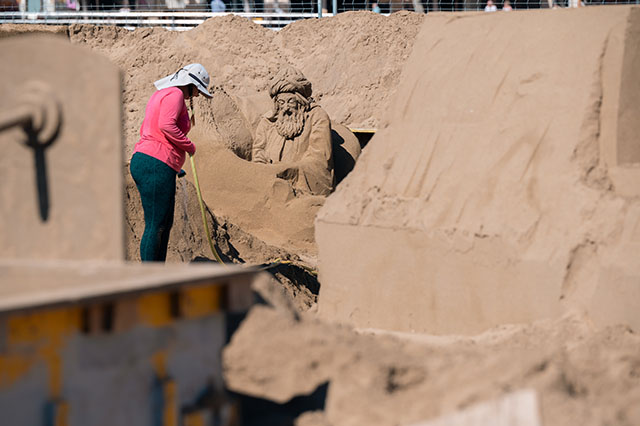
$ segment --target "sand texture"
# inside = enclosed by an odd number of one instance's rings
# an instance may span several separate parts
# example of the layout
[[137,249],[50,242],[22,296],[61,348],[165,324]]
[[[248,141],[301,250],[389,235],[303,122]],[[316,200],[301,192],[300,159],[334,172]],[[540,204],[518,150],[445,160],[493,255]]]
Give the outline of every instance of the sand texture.
[[313,96],[334,121],[353,127],[377,127],[389,116],[388,101],[399,81],[402,66],[409,55],[416,35],[425,15],[403,12],[386,17],[364,12],[348,12],[329,20],[307,20],[293,24],[278,32],[264,28],[244,18],[231,15],[212,18],[190,32],[170,32],[163,29],[138,29],[132,32],[120,28],[74,25],[69,28],[69,37],[72,43],[83,44],[103,53],[124,70],[125,134],[128,153],[136,141],[146,102],[155,89],[152,83],[187,63],[201,62],[211,75],[213,85],[222,88],[229,96],[251,96],[267,90],[271,76],[283,65],[288,64],[300,69],[313,84]]
[[[232,263],[267,263],[279,258],[293,261],[274,270],[278,282],[264,278],[255,284],[266,305],[253,308],[224,352],[224,375],[230,390],[281,404],[327,391],[323,404],[283,423],[264,418],[254,424],[317,426],[406,425],[431,419],[526,388],[537,391],[544,425],[640,425],[640,261],[640,149],[637,141],[640,105],[640,7],[616,6],[490,14],[417,14],[402,12],[387,17],[365,12],[344,13],[334,18],[304,20],[275,33],[236,16],[214,17],[196,29],[179,34],[159,29],[123,29],[77,25],[51,30],[102,54],[120,67],[123,77],[125,164],[130,156],[154,81],[187,63],[202,62],[213,76],[213,100],[196,100],[196,126],[190,135],[197,144],[196,164],[208,210],[206,216],[221,256]],[[380,129],[364,149],[354,169],[329,197],[296,198],[271,165],[252,164],[245,159],[261,114],[271,106],[267,91],[270,77],[285,63],[299,68],[313,84],[314,97],[336,124]],[[211,260],[188,162],[186,177],[178,181],[175,220],[169,248],[169,262]],[[124,163],[127,258],[135,260],[144,223],[137,192]],[[0,32],[34,32],[42,29],[0,26]],[[352,136],[342,126],[338,132],[351,148]],[[319,281],[309,272],[308,267],[320,267]]]
[[[354,170],[319,211],[316,233],[319,248],[322,290],[319,303],[320,317],[360,326],[435,333],[476,333],[497,325],[556,317],[571,309],[585,310],[600,324],[625,322],[640,330],[640,233],[640,170],[632,157],[637,145],[635,126],[624,119],[640,102],[637,78],[627,68],[637,61],[640,8],[623,7],[531,12],[508,15],[435,16],[426,19],[404,71],[392,108],[391,124],[376,135],[364,151]],[[635,176],[635,193],[618,174]],[[618,160],[624,150],[631,153]]]
[[[122,232],[109,233],[104,231],[123,229],[122,213],[121,134],[120,73],[117,67],[101,55],[82,47],[70,45],[61,37],[45,37],[33,30],[28,36],[0,38],[1,61],[0,70],[4,78],[0,84],[0,115],[4,119],[20,112],[32,118],[30,132],[16,125],[0,132],[0,140],[5,154],[0,159],[0,163],[6,175],[0,188],[0,258],[16,258],[80,260],[123,260],[124,236]],[[87,73],[79,76],[68,73],[70,63]],[[77,117],[85,117],[89,120],[100,115],[100,121],[86,121]],[[95,96],[86,97],[88,91]]]
[[[267,265],[279,260],[289,262],[270,269],[271,274],[280,282],[281,289],[300,312],[316,306],[319,285],[315,276],[308,269],[316,266],[307,259],[278,247],[271,246],[236,225],[216,216],[207,207],[206,214],[207,222],[218,254],[224,262],[240,264],[262,264]],[[201,217],[195,187],[186,178],[178,179],[175,207],[174,222],[169,243],[167,262],[172,263],[211,262],[215,258],[211,251]],[[126,258],[135,261],[139,259],[140,240],[144,231],[144,218],[138,191],[130,175],[125,172],[126,180],[125,196]]]
[[611,327],[596,331],[591,323],[583,317],[571,315],[555,320],[547,320],[524,326],[501,326],[474,337],[449,336],[443,337],[409,334],[359,332],[307,318],[297,320],[286,311],[261,307],[253,310],[223,354],[226,381],[232,389],[283,403],[295,396],[306,395],[328,382],[325,411],[307,415],[320,425],[349,426],[371,425],[376,426],[405,425],[434,418],[524,388],[534,389],[538,394],[544,426],[585,425],[634,425],[640,423],[640,337],[624,327]]

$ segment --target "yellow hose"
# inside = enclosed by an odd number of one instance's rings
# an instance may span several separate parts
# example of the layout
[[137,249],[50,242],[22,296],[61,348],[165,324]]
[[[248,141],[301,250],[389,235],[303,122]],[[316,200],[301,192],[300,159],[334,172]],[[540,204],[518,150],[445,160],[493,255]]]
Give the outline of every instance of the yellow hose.
[[206,218],[205,208],[202,196],[197,173],[195,165],[194,157],[190,155],[190,162],[197,194],[198,199],[200,207],[203,223],[212,254],[219,263],[225,265],[221,259],[214,245]]

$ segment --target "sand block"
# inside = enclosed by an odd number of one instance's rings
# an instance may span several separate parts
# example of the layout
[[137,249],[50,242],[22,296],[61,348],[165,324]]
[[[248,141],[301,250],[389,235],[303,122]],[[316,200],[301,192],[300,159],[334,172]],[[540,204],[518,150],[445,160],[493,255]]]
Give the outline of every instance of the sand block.
[[511,393],[502,398],[474,405],[458,412],[440,417],[434,420],[412,424],[411,426],[542,426],[536,391],[530,389],[526,389]]
[[76,46],[59,37],[22,36],[2,39],[0,43],[3,59],[0,63],[0,116],[25,108],[39,109],[44,105],[47,123],[52,123],[59,112],[59,127],[49,146],[42,149],[40,162],[35,160],[36,150],[26,145],[26,133],[19,125],[0,131],[0,145],[3,151],[0,162],[4,177],[0,190],[0,258],[124,260],[121,81],[118,68],[101,55]]
[[597,324],[625,323],[640,331],[640,198],[640,160],[635,120],[628,119],[640,105],[640,86],[634,76],[640,72],[640,7],[599,7],[576,10],[543,10],[517,14],[437,15],[427,17],[405,68],[394,102],[388,126],[378,132],[365,148],[355,168],[319,212],[316,221],[321,289],[319,300],[319,317],[362,327],[446,334],[473,334],[504,323],[524,323],[545,318],[554,318],[570,310],[585,310]]

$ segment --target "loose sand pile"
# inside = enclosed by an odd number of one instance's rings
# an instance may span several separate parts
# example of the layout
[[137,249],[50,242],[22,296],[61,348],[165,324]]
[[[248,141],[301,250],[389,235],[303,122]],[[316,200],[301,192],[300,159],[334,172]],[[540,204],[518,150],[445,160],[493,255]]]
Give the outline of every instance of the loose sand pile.
[[365,12],[348,12],[331,19],[299,21],[278,32],[267,29],[248,20],[234,15],[212,18],[193,30],[185,32],[170,32],[163,29],[138,29],[133,32],[118,28],[74,25],[69,28],[69,36],[72,43],[84,44],[103,53],[123,69],[125,80],[125,132],[128,154],[135,143],[147,100],[154,90],[153,81],[172,72],[188,62],[201,62],[212,76],[213,84],[233,96],[252,96],[267,89],[269,77],[284,64],[291,64],[300,69],[313,84],[314,97],[334,121],[352,127],[377,127],[389,114],[387,103],[398,83],[403,64],[411,52],[413,41],[425,16],[402,11],[387,17]]
[[[307,270],[310,265],[297,255],[277,247],[271,246],[223,218],[218,218],[207,209],[206,214],[208,225],[218,253],[224,262],[256,264],[270,263],[277,259],[288,262],[269,269],[281,285],[284,292],[293,302],[298,311],[305,311],[316,304],[319,287],[316,277]],[[185,179],[178,179],[174,218],[174,226],[171,233],[167,258],[167,262],[209,261],[214,258],[207,240],[194,185]],[[139,259],[140,240],[144,231],[144,219],[139,194],[130,175],[125,172],[126,180],[125,206],[126,228],[126,255],[128,259]]]
[[327,397],[323,412],[309,413],[298,419],[299,425],[378,426],[406,425],[429,419],[524,388],[537,390],[544,426],[586,425],[640,425],[640,337],[624,327],[611,327],[596,331],[587,319],[573,315],[523,326],[502,326],[472,338],[452,336],[440,337],[411,334],[382,334],[337,327],[312,319],[297,320],[287,312],[261,307],[253,310],[224,352],[225,376],[230,388],[282,403],[296,396],[307,395],[328,381]]

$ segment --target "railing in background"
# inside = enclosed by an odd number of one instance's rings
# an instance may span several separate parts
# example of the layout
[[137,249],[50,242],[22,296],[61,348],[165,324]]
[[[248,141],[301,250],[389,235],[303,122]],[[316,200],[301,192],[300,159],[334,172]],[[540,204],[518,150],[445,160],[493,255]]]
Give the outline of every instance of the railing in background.
[[[484,9],[488,0],[0,0],[0,23],[33,24],[54,24],[63,25],[77,23],[83,23],[101,25],[115,25],[130,28],[146,26],[159,26],[174,30],[187,30],[200,24],[210,17],[225,15],[231,13],[242,16],[268,28],[279,29],[299,19],[329,16],[345,11],[372,10],[383,14],[387,14],[402,10],[420,12],[443,11],[480,11]],[[580,5],[640,4],[640,0],[511,0],[510,6],[515,10],[557,7],[574,7]],[[492,0],[498,11],[503,9],[509,0]]]
[[[162,27],[172,30],[188,30],[202,24],[205,20],[214,16],[223,16],[231,13],[208,12],[204,11],[178,12],[149,12],[127,11],[106,12],[102,11],[88,12],[62,11],[54,12],[0,12],[0,23],[67,25],[79,23],[83,24],[104,25],[113,25],[131,29],[138,27]],[[279,29],[299,19],[312,18],[318,16],[312,13],[234,13],[268,28]]]

